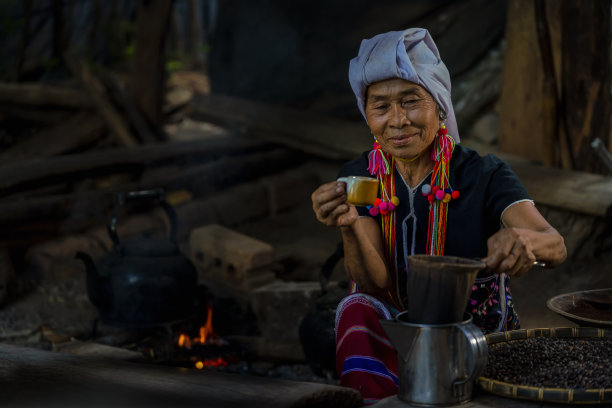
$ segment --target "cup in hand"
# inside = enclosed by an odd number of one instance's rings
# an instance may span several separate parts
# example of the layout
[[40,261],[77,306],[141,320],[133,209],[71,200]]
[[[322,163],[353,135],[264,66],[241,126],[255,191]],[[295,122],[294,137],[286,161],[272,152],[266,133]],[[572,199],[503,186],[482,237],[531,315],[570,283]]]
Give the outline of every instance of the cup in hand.
[[378,179],[368,177],[352,176],[338,178],[337,180],[346,183],[347,201],[356,206],[363,206],[372,205],[376,199],[378,194],[378,189],[379,183]]

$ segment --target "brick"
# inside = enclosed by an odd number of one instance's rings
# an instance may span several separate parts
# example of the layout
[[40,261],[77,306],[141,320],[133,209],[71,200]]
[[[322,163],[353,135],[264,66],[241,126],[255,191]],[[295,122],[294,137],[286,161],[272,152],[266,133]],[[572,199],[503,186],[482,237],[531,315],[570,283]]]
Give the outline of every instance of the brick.
[[275,259],[274,247],[269,244],[217,224],[214,224],[194,229],[190,235],[190,250],[193,261],[204,275],[210,277],[224,278],[234,285],[240,286],[249,279],[255,279],[265,267],[271,266]]

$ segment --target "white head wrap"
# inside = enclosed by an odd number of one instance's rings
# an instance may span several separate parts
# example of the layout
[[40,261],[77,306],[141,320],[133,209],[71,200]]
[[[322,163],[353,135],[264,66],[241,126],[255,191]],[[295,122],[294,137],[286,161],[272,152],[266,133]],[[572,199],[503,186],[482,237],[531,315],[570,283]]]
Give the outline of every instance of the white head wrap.
[[451,99],[451,89],[450,74],[441,59],[437,48],[427,29],[417,28],[411,28],[403,31],[396,31],[380,34],[370,39],[363,40],[357,56],[350,61],[349,74],[349,80],[356,97],[359,108],[365,119],[365,99],[367,87],[371,84],[379,81],[394,78],[401,78],[423,86],[444,111],[446,115],[445,124],[449,134],[459,143],[459,135]]

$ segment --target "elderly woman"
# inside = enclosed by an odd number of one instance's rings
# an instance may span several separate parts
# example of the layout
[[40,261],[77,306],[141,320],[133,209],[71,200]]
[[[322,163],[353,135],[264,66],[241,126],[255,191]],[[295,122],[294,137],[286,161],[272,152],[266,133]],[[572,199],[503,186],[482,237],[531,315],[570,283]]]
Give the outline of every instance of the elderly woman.
[[402,283],[406,281],[408,255],[417,254],[444,255],[483,259],[487,268],[477,276],[466,310],[484,332],[502,331],[520,327],[508,286],[509,276],[520,276],[529,270],[536,260],[553,267],[567,257],[563,238],[540,214],[519,180],[506,164],[493,156],[480,157],[476,152],[461,146],[450,96],[450,76],[429,33],[424,29],[414,28],[403,31],[381,34],[362,42],[358,56],[350,62],[349,79],[360,109],[375,139],[373,150],[346,164],[339,176],[366,176],[380,179],[380,198],[370,207],[356,207],[348,202],[344,183],[335,181],[320,186],[311,196],[317,219],[325,225],[339,228],[343,237],[346,272],[354,284],[354,292],[340,302],[336,317],[336,362],[341,384],[358,389],[367,403],[397,393],[397,357],[380,324],[379,319],[389,319],[402,310]]

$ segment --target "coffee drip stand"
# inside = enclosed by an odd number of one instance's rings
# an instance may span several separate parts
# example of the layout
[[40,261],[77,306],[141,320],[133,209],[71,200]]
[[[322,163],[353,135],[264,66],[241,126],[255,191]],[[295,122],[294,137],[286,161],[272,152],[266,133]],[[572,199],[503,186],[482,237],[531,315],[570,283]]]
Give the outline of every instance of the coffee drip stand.
[[472,322],[472,316],[464,312],[477,273],[485,267],[484,263],[463,258],[440,256],[416,255],[408,258],[409,270],[407,285],[407,295],[404,301],[406,309],[393,320],[382,320],[381,323],[391,342],[398,352],[399,380],[398,398],[411,404],[437,406],[460,404],[471,400],[474,381],[485,369],[488,354],[485,336]]

